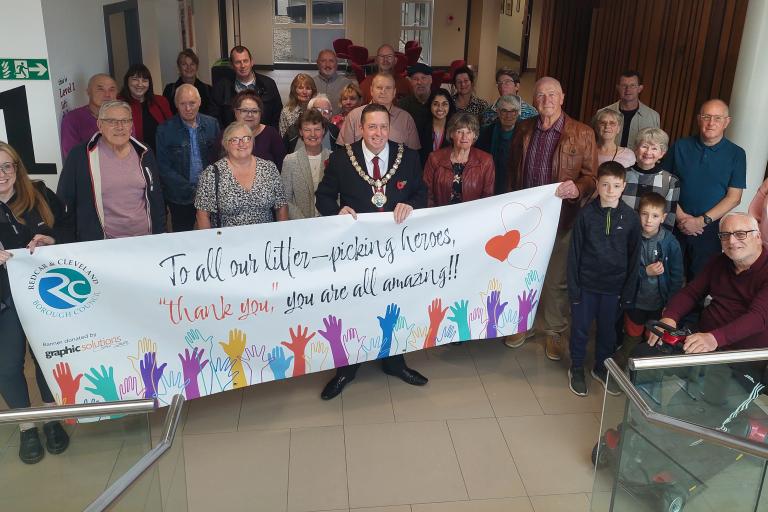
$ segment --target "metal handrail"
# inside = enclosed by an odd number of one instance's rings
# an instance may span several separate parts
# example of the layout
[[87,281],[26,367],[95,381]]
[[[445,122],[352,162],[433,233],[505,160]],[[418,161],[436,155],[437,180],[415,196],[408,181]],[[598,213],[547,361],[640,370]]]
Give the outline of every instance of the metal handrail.
[[144,472],[155,464],[159,459],[173,444],[183,405],[185,399],[183,395],[177,394],[173,398],[164,421],[162,437],[159,443],[140,459],[98,497],[86,508],[84,512],[100,512],[106,509],[126,491]]
[[645,370],[671,368],[689,366],[738,363],[760,361],[768,361],[768,349],[750,349],[748,350],[739,350],[715,352],[699,354],[687,354],[629,359],[628,365],[630,370]]
[[657,426],[696,437],[708,442],[726,447],[764,459],[768,459],[768,447],[762,443],[758,443],[741,438],[725,432],[705,427],[656,412],[646,403],[635,386],[631,382],[627,376],[611,358],[605,360],[605,366],[611,376],[627,397],[638,410],[646,421]]
[[48,421],[76,418],[118,415],[131,415],[151,412],[158,407],[156,399],[138,399],[118,402],[74,404],[70,405],[52,406],[18,409],[0,412],[0,424],[27,422]]

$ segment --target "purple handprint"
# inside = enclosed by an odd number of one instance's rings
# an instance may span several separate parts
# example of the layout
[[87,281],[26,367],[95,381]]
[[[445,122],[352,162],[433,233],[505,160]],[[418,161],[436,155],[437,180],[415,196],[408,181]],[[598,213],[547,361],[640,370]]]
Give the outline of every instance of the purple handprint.
[[184,379],[187,382],[185,390],[187,399],[199,398],[200,394],[198,382],[198,376],[207,365],[209,360],[202,361],[203,354],[205,349],[195,347],[190,355],[189,350],[185,348],[184,354],[179,353],[178,355],[181,362]]
[[156,352],[149,352],[145,353],[142,361],[140,361],[140,370],[145,389],[144,398],[153,398],[157,397],[158,391],[158,384],[165,368],[168,363],[164,363],[159,367],[157,367]]
[[318,333],[328,341],[330,345],[335,367],[340,368],[349,364],[348,358],[342,343],[342,320],[332,315],[327,316],[329,317],[322,319],[326,330],[318,330]]
[[486,301],[488,322],[487,325],[486,338],[495,338],[498,336],[497,331],[497,323],[507,304],[507,302],[500,304],[500,292],[497,290],[493,290],[489,295]]
[[523,291],[522,295],[518,295],[518,301],[519,305],[518,312],[518,324],[517,333],[527,332],[528,328],[528,321],[530,313],[532,312],[538,302],[535,298],[537,291],[535,290],[530,290],[528,294],[524,291]]

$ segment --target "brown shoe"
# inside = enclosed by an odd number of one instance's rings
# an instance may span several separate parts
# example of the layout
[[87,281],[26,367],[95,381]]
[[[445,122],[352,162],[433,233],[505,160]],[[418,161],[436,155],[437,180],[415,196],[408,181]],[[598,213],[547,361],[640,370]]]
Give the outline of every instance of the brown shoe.
[[548,334],[546,337],[545,354],[548,359],[553,361],[557,361],[561,360],[561,334]]
[[532,329],[527,331],[521,332],[504,337],[504,343],[507,347],[512,348],[519,348],[524,344],[526,340],[534,336],[535,333]]

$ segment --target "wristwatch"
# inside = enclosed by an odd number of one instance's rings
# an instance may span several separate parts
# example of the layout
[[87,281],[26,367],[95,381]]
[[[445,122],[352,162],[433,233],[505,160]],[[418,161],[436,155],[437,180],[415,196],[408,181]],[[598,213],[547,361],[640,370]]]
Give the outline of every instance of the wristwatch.
[[704,214],[703,217],[704,225],[708,225],[712,223],[713,221],[713,219],[706,214]]

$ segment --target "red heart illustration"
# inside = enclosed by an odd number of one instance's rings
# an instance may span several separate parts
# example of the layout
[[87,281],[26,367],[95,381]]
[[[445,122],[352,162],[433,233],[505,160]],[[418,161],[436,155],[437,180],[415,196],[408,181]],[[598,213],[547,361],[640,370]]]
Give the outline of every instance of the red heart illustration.
[[505,261],[511,251],[517,247],[520,240],[520,232],[517,230],[510,230],[505,234],[492,237],[485,245],[485,250],[488,255],[500,261]]

